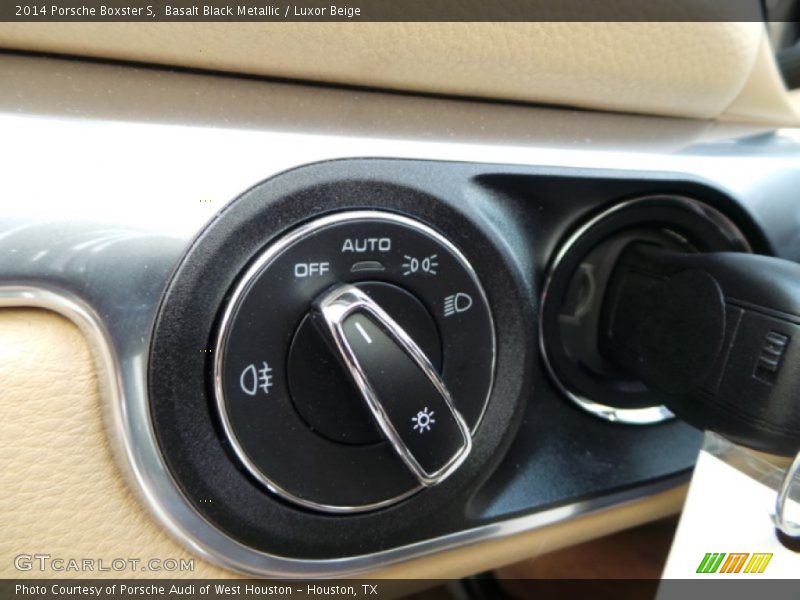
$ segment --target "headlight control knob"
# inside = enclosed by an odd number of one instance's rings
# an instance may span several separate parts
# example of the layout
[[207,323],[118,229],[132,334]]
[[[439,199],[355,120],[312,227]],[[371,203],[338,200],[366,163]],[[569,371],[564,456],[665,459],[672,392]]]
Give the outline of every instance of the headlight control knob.
[[[455,408],[445,384],[417,343],[375,301],[355,286],[343,284],[326,293],[314,303],[315,319],[328,334],[376,422],[399,456],[424,486],[437,483],[455,469],[465,459],[471,448],[471,435],[463,419]],[[415,409],[420,406],[424,408],[414,414]]]
[[493,385],[495,342],[491,310],[478,278],[464,255],[437,231],[408,217],[377,211],[354,211],[317,218],[268,245],[234,286],[220,318],[214,369],[214,388],[222,426],[233,453],[252,477],[273,493],[307,508],[332,512],[355,512],[387,506],[448,478],[467,458]]

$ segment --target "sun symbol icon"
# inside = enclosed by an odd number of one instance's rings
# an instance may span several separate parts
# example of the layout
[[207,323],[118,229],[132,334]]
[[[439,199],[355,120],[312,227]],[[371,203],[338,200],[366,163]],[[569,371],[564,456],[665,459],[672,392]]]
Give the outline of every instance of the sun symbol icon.
[[427,406],[423,410],[418,412],[416,416],[411,419],[415,424],[412,429],[418,430],[420,434],[431,430],[431,426],[436,422],[433,418],[434,411],[429,412]]

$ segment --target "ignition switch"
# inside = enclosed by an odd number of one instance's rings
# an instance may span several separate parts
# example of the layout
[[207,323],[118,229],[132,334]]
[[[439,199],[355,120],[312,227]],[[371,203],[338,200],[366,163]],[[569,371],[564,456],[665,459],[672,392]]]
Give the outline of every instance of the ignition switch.
[[775,454],[794,455],[800,447],[800,265],[777,258],[740,253],[713,253],[691,254],[669,251],[647,244],[631,244],[619,258],[605,298],[600,328],[601,348],[606,357],[636,376],[682,419],[699,428],[713,430],[741,444]]
[[551,373],[577,404],[596,415],[612,420],[641,424],[656,422],[675,415],[701,429],[711,429],[743,445],[777,454],[794,455],[800,447],[800,316],[800,264],[750,253],[747,243],[734,224],[713,208],[684,198],[653,197],[621,204],[593,219],[581,229],[560,254],[547,285],[542,312],[542,348]]
[[[552,265],[545,284],[540,315],[540,338],[544,362],[554,381],[576,405],[596,416],[611,421],[635,425],[643,425],[661,422],[674,416],[661,397],[646,385],[628,363],[618,359],[627,350],[617,344],[613,352],[603,351],[602,324],[607,317],[604,312],[615,267],[619,259],[632,244],[644,244],[681,254],[728,251],[746,253],[751,249],[735,224],[714,208],[692,199],[672,196],[652,196],[619,203],[600,213],[576,230],[563,244]],[[636,306],[620,305],[616,326],[622,329],[637,323]]]

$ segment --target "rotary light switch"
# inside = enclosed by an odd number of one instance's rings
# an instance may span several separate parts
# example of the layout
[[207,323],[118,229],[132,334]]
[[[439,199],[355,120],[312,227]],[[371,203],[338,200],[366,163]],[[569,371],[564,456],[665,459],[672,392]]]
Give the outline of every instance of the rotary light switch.
[[438,232],[408,217],[375,211],[357,211],[323,217],[304,225],[268,246],[236,284],[221,317],[214,377],[216,398],[223,426],[231,448],[248,472],[269,490],[303,507],[332,512],[354,512],[385,507],[450,476],[467,457],[492,388],[495,348],[491,310],[475,273],[460,251]]
[[[424,486],[435,484],[456,468],[466,457],[471,447],[470,433],[462,417],[455,408],[445,384],[416,342],[368,295],[352,285],[341,285],[321,297],[314,305],[318,320],[329,334],[374,419],[401,458]],[[413,414],[421,404],[425,408]]]

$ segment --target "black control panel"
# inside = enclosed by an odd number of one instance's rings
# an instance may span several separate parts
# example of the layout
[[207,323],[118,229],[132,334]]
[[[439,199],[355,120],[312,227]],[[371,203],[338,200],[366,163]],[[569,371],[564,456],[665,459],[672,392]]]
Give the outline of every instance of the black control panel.
[[[636,179],[625,173],[553,172],[523,166],[371,159],[355,159],[314,164],[282,173],[251,188],[220,212],[191,245],[173,274],[153,330],[148,389],[154,432],[171,475],[198,514],[234,541],[263,552],[301,559],[361,556],[568,506],[570,515],[676,485],[689,477],[702,437],[698,431],[660,411],[658,420],[605,420],[574,401],[548,369],[540,335],[557,326],[566,331],[584,300],[585,285],[564,285],[565,311],[548,312],[555,297],[554,265],[573,264],[565,249],[593,222],[657,191],[663,196],[688,198],[701,219],[707,206],[729,218],[757,254],[772,251],[759,229],[735,199],[701,181]],[[688,240],[668,214],[662,217],[657,239]],[[565,348],[578,358],[583,338],[565,337]],[[593,364],[576,359],[570,366],[584,370]]]
[[[311,508],[339,512],[373,509],[404,497],[422,487],[436,484],[469,452],[471,433],[478,427],[490,395],[494,372],[494,333],[490,306],[474,270],[456,247],[430,227],[401,215],[376,211],[348,211],[313,220],[269,245],[238,281],[222,316],[215,366],[216,396],[227,436],[244,466],[269,489],[286,499]],[[330,331],[322,321],[339,306],[348,311]],[[323,302],[326,295],[348,287],[356,289]],[[350,310],[342,305],[350,297]]]

